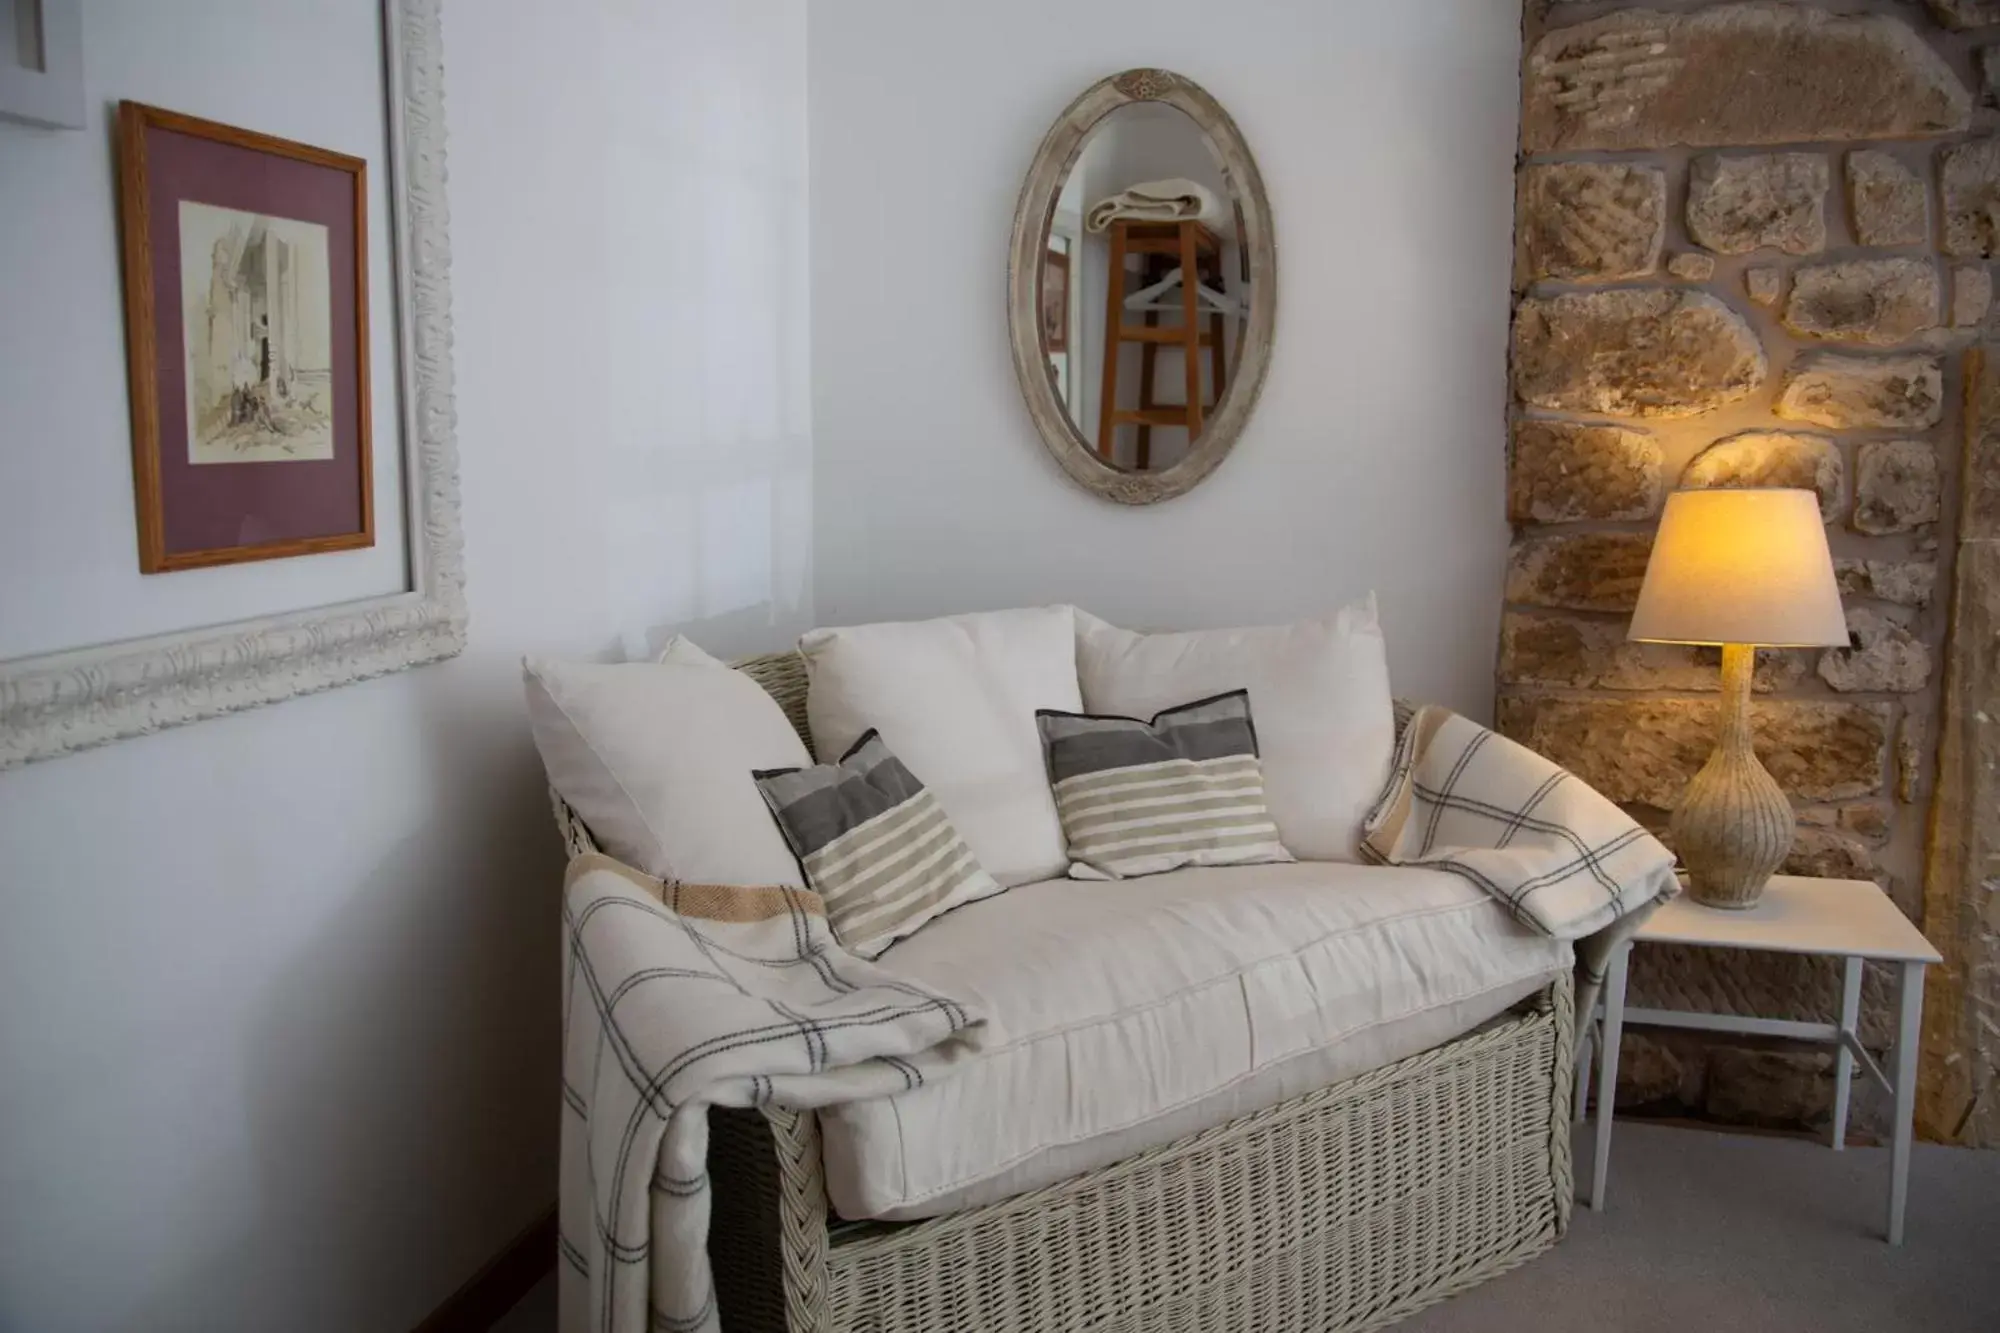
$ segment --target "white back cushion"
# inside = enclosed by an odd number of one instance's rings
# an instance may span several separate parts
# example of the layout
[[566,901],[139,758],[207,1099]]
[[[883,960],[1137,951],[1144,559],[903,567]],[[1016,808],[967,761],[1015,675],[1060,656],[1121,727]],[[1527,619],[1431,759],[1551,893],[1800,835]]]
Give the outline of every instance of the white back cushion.
[[531,660],[523,663],[531,726],[551,782],[610,855],[662,880],[712,884],[806,886],[800,869],[752,779],[752,770],[810,766],[812,759],[776,701],[753,680],[715,660],[685,639],[675,639],[657,663],[585,664]]
[[840,756],[871,728],[934,795],[979,862],[1000,883],[1007,886],[1064,875],[1069,863],[1043,760],[1035,716],[1037,708],[1082,711],[1076,667],[1074,609],[1063,605],[812,631],[799,640],[809,673],[808,716],[814,748],[822,756]]
[[1326,618],[1282,626],[1150,634],[1123,630],[1078,610],[1078,668],[1086,711],[1149,718],[1163,709],[1238,689],[1249,690],[1270,812],[1285,848],[1303,860],[1357,861],[1361,821],[1385,782],[1392,759],[1394,724],[1385,648],[1372,594]]

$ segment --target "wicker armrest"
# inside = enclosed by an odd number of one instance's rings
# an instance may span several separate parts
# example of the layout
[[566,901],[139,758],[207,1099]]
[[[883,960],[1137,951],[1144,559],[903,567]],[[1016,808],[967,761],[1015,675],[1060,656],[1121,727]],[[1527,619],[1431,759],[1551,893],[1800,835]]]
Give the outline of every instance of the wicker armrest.
[[822,1327],[827,1298],[830,1212],[825,1189],[817,1118],[809,1110],[717,1108],[711,1111],[709,1170],[714,1187],[708,1246],[724,1327],[730,1330],[769,1330],[773,1333],[815,1333]]

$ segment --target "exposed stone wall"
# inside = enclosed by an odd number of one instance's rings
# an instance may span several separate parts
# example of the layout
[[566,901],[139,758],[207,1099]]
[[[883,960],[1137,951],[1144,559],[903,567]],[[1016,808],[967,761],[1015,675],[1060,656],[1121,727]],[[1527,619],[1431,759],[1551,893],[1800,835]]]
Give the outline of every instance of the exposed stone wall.
[[[1993,326],[1990,258],[2000,251],[2000,109],[1985,70],[2000,78],[2000,0],[1697,4],[1526,0],[1508,507],[1515,528],[1498,665],[1501,730],[1566,764],[1657,828],[1712,746],[1718,653],[1629,643],[1623,639],[1665,492],[1682,487],[1783,485],[1814,489],[1829,527],[1853,638],[1845,649],[1760,653],[1755,718],[1760,756],[1798,806],[1801,827],[1789,871],[1876,880],[1939,941],[1947,912],[1977,939],[2000,940],[2000,909],[2000,856],[1925,893],[1925,839],[1939,736],[1964,725],[1964,708],[1940,731],[1941,680],[1956,544],[1967,353]],[[1743,1121],[1794,1125],[1822,1120],[1831,1102],[1831,1057],[1769,1043],[1747,1047],[1676,1033],[1630,1037],[1620,1102]],[[1634,1001],[1802,1018],[1831,1018],[1838,987],[1831,963],[1648,948],[1634,956]],[[1931,1060],[1965,1052],[1979,1015],[1994,1029],[2000,946],[1981,971],[1946,979],[1965,1016],[1933,1026]],[[1932,1133],[1951,1133],[1980,1076],[1959,1069],[1959,1092],[1926,1099]],[[1863,1035],[1878,1046],[1888,1038],[1886,979],[1870,979]],[[2000,597],[1985,583],[1985,634],[2000,624]],[[1861,1084],[1856,1110],[1874,1110]]]

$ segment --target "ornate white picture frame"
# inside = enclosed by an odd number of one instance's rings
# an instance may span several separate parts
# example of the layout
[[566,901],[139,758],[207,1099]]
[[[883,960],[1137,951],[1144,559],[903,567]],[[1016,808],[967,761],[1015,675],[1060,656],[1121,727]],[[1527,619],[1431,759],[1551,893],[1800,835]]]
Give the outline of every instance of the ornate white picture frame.
[[86,123],[83,65],[81,0],[13,0],[11,8],[0,8],[0,22],[12,30],[0,34],[0,119],[51,129],[82,129]]
[[0,770],[456,656],[466,645],[466,612],[453,394],[440,0],[383,0],[389,169],[407,536],[413,591],[232,624],[0,662]]

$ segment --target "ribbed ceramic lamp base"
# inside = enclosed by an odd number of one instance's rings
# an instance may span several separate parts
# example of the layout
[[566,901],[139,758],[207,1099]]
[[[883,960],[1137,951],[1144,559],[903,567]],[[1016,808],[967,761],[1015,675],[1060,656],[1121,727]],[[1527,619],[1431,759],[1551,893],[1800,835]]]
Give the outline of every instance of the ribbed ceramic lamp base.
[[1689,873],[1689,896],[1708,906],[1741,910],[1756,905],[1766,883],[1788,856],[1794,839],[1795,815],[1788,799],[1754,754],[1749,719],[1749,699],[1755,649],[1732,644],[1723,648],[1722,707],[1717,748],[1688,786],[1669,823],[1676,851]]

